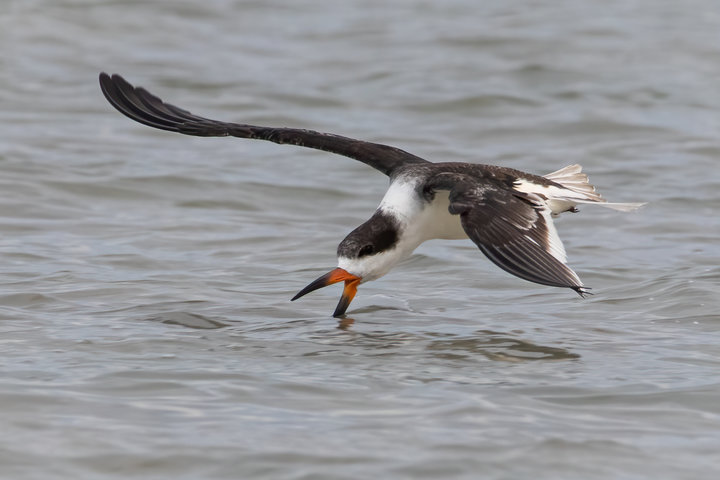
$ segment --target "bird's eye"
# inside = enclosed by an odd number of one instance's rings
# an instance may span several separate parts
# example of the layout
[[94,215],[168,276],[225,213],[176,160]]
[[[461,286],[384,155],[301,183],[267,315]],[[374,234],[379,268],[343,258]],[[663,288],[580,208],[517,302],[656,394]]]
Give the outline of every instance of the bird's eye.
[[366,245],[362,247],[358,253],[358,258],[368,255],[370,255],[374,253],[374,246],[372,245]]

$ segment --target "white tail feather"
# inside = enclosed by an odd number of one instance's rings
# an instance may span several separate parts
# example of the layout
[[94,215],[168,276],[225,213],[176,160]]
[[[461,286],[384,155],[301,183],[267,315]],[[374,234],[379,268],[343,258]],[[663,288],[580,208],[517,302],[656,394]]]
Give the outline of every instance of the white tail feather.
[[[582,172],[582,167],[578,164],[574,164],[562,168],[554,172],[544,175],[544,177],[559,184],[569,191],[566,195],[556,195],[552,200],[574,204],[578,203],[585,204],[594,204],[620,211],[627,212],[635,210],[646,204],[642,202],[620,203],[615,203],[607,202],[589,181],[588,176]],[[560,209],[553,208],[554,212]]]
[[599,202],[595,201],[588,201],[576,200],[577,203],[588,204],[594,204],[602,207],[606,207],[615,210],[625,212],[630,212],[636,210],[642,206],[646,205],[646,202],[634,202],[620,203],[603,201]]

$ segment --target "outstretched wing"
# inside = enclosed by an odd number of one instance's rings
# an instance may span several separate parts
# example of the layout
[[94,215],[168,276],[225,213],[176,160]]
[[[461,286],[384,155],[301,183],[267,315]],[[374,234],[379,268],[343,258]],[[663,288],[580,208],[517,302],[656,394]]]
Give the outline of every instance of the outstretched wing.
[[356,159],[390,176],[397,168],[410,163],[429,163],[425,160],[395,147],[362,141],[337,135],[302,129],[265,127],[217,121],[195,115],[188,111],[164,102],[141,87],[135,87],[119,75],[115,74],[111,76],[103,72],[99,77],[101,89],[108,101],[121,113],[138,122],[156,128],[196,136],[232,136],[241,138],[260,139],[280,144],[289,144],[322,150]]
[[450,189],[450,214],[459,214],[464,231],[490,260],[509,273],[529,281],[545,285],[571,288],[581,295],[589,293],[575,272],[567,266],[565,250],[553,223],[550,209],[540,197],[506,189],[489,182],[480,181],[466,177],[447,179],[443,181]]

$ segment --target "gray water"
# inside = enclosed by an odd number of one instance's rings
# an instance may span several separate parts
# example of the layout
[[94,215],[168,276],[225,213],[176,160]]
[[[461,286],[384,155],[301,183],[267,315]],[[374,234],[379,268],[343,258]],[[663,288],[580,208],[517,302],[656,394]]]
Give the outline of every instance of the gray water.
[[[716,1],[491,2],[361,1],[344,2],[45,0],[4,0],[0,5],[0,473],[2,479],[189,479],[212,478],[315,479],[413,478],[568,479],[716,479],[720,471],[720,8]],[[583,301],[571,291],[530,284],[496,269],[470,242],[431,241],[383,279],[362,286],[344,321],[331,318],[341,287],[329,287],[290,304],[289,299],[307,283],[334,266],[336,243],[374,211],[388,183],[385,177],[358,162],[316,151],[253,141],[185,137],[136,124],[111,109],[98,90],[97,73],[118,72],[173,103],[205,116],[250,123],[310,128],[396,145],[433,161],[482,161],[543,174],[579,161],[608,200],[650,202],[632,215],[591,207],[556,221],[572,266],[596,295]]]

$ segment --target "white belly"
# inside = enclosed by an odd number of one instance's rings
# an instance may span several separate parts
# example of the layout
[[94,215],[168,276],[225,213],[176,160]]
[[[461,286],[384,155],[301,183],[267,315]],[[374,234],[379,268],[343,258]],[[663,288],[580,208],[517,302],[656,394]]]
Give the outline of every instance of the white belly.
[[453,240],[462,239],[467,239],[468,237],[461,225],[460,216],[450,214],[448,210],[449,204],[448,191],[437,191],[433,202],[425,207],[416,217],[417,228],[421,232],[421,236],[426,236],[425,240],[434,239],[449,239]]

